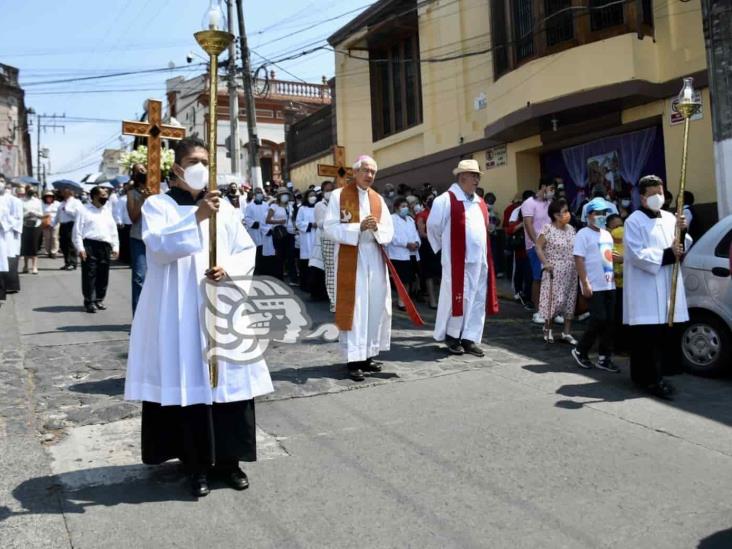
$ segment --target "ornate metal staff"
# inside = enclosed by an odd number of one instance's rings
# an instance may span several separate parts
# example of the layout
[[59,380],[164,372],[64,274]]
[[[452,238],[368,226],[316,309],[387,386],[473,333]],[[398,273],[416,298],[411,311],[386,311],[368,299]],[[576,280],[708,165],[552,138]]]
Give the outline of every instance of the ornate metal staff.
[[[689,77],[683,79],[683,86],[678,98],[676,109],[684,117],[684,131],[680,185],[676,201],[676,212],[677,216],[683,215],[684,197],[686,179],[688,148],[688,141],[690,120],[693,115],[698,112],[701,107],[701,102],[697,98],[696,93],[693,87],[693,78]],[[671,292],[668,299],[668,326],[672,328],[675,311],[676,296],[680,266],[680,259],[677,257],[673,267],[672,276],[672,285]],[[681,234],[680,228],[677,223],[674,235],[675,241],[680,242]]]
[[[211,0],[209,7],[204,17],[204,30],[197,32],[194,36],[199,45],[208,53],[210,61],[209,66],[209,126],[208,137],[209,159],[209,188],[216,188],[217,162],[217,103],[218,81],[218,57],[229,45],[235,37],[228,32],[220,29],[227,28],[224,12],[220,4],[220,0]],[[218,359],[212,352],[216,344],[214,330],[208,330],[209,372],[211,387],[215,388],[218,384]],[[209,218],[209,269],[217,266],[217,230],[216,213]],[[215,308],[217,299],[214,294],[212,301]]]

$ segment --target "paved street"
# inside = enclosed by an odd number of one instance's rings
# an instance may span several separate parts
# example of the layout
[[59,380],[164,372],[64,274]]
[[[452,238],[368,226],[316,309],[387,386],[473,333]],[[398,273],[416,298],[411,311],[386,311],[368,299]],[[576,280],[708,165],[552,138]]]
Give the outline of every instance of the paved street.
[[[626,364],[621,375],[576,369],[565,345],[546,346],[520,306],[503,300],[501,317],[488,320],[485,340],[486,358],[449,357],[429,338],[429,330],[414,330],[402,314],[395,315],[392,347],[384,371],[357,385],[346,376],[336,344],[318,341],[270,346],[267,356],[277,391],[257,403],[260,461],[246,467],[253,486],[243,494],[215,484],[210,496],[197,502],[191,498],[175,464],[150,469],[139,464],[139,405],[121,400],[130,320],[128,269],[113,269],[107,310],[91,316],[81,310],[80,272],[59,272],[57,261],[41,260],[40,276],[22,275],[23,292],[10,297],[0,313],[0,548],[233,547],[732,547],[732,381],[677,376],[678,398],[671,404],[645,398],[630,385]],[[328,321],[327,304],[306,302],[315,325]],[[429,329],[434,315],[422,310]]]

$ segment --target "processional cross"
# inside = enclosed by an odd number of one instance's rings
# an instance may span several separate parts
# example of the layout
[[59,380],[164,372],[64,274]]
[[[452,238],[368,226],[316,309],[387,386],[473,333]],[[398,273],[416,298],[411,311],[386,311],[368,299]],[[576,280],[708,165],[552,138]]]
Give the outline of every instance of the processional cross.
[[181,127],[162,124],[162,101],[150,99],[148,103],[148,122],[122,121],[122,134],[147,138],[147,188],[152,195],[160,193],[161,171],[161,139],[181,140],[186,136],[186,130]]
[[334,165],[320,164],[317,165],[318,171],[318,175],[322,177],[333,177],[337,189],[345,186],[348,179],[353,177],[353,172],[352,168],[346,166],[346,156],[344,147],[335,145],[333,149]]

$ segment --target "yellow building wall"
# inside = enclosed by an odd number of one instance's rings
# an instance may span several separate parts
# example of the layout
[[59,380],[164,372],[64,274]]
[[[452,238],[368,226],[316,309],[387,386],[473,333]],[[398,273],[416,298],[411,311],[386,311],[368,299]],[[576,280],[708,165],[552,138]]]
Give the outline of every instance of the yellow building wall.
[[[423,123],[372,144],[369,64],[336,52],[336,93],[338,142],[346,147],[349,159],[363,153],[372,154],[382,168],[416,159],[482,138],[486,126],[532,103],[539,103],[577,92],[635,79],[659,83],[677,79],[706,68],[700,1],[657,0],[653,3],[655,35],[639,39],[631,33],[573,48],[532,61],[494,81],[491,52],[444,63],[421,63]],[[455,2],[435,2],[419,9],[419,40],[422,59],[470,52],[490,48],[490,14],[487,0],[462,0]],[[536,187],[540,173],[540,139],[538,135],[508,145],[507,166],[486,171],[481,186],[496,193],[500,204],[508,202],[516,192]],[[704,91],[704,100],[707,110],[703,120],[694,123],[689,158],[689,189],[695,193],[698,202],[713,201],[715,195],[708,92]],[[670,126],[668,112],[670,102],[664,99],[623,112],[623,124],[663,114],[667,174],[672,178],[671,190],[677,189],[682,126]],[[362,33],[337,46],[337,51],[364,44]],[[482,93],[486,95],[487,107],[476,111],[474,101]],[[485,165],[485,151],[479,151],[472,156]],[[359,49],[354,55],[365,57],[368,53]]]
[[310,185],[319,185],[324,181],[330,179],[325,177],[319,176],[317,168],[318,164],[332,165],[334,162],[332,151],[320,157],[290,169],[290,181],[292,181],[295,188],[302,191]]

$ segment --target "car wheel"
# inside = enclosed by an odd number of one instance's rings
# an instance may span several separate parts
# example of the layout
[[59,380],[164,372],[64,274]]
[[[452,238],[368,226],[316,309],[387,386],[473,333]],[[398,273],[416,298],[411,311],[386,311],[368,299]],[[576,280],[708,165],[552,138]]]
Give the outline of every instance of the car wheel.
[[726,325],[720,320],[712,315],[702,313],[693,315],[690,322],[683,332],[681,344],[684,366],[691,374],[710,377],[720,376],[729,371],[730,357],[732,353],[732,335]]

